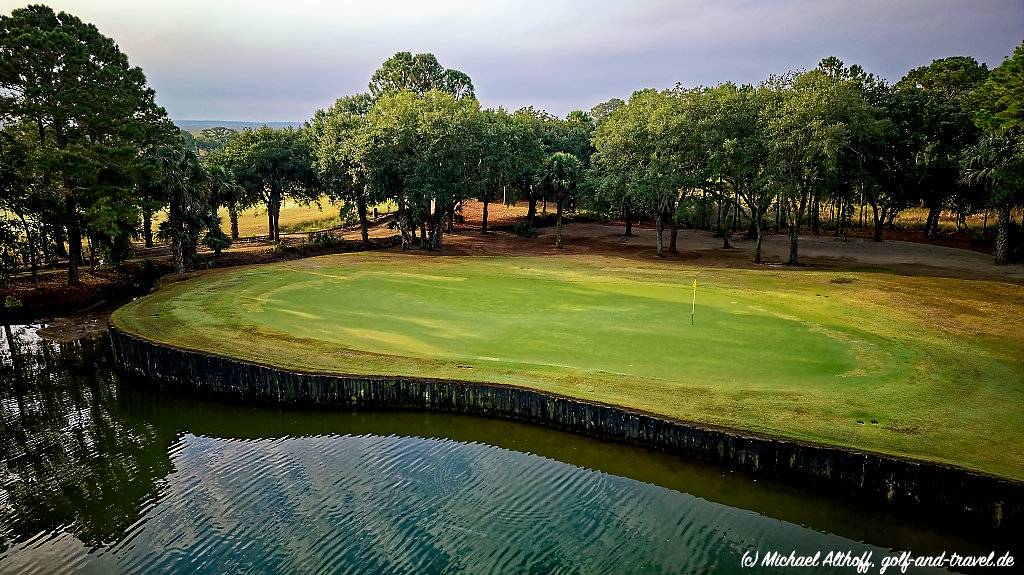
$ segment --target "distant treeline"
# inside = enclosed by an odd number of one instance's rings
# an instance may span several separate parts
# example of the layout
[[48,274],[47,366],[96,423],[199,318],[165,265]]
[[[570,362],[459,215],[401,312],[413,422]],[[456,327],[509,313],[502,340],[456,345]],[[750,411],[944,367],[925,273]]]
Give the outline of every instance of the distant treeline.
[[173,123],[182,130],[196,135],[205,129],[222,127],[238,131],[248,128],[257,128],[265,126],[273,129],[294,128],[298,128],[302,126],[304,122],[274,121],[243,121],[221,120],[173,120]]
[[[484,202],[483,232],[487,232],[487,205],[493,201],[526,202],[529,214],[516,231],[531,236],[538,202],[555,202],[557,218],[556,245],[561,245],[562,212],[580,210],[626,223],[645,217],[657,224],[658,256],[665,254],[664,229],[671,230],[667,251],[675,251],[679,227],[748,227],[759,248],[765,228],[787,229],[791,239],[790,263],[797,263],[799,232],[806,226],[817,233],[826,214],[842,231],[869,208],[877,239],[903,208],[926,207],[925,234],[938,234],[941,211],[952,209],[959,221],[979,212],[994,213],[996,263],[1006,263],[1014,257],[1014,210],[1024,203],[1024,44],[993,71],[969,57],[944,58],[913,70],[893,85],[834,58],[825,58],[816,69],[774,76],[762,84],[644,90],[560,118],[530,107],[514,111],[481,108],[469,75],[441,66],[432,54],[396,53],[372,75],[366,93],[344,96],[299,127],[274,123],[236,130],[231,122],[183,122],[180,130],[154,102],[154,92],[113,41],[72,15],[36,5],[0,17],[0,211],[0,271],[67,264],[69,284],[78,282],[80,265],[119,264],[132,254],[132,239],[168,241],[179,271],[193,266],[201,243],[220,253],[237,235],[237,211],[256,204],[266,205],[268,236],[279,240],[279,215],[283,200],[318,201],[324,197],[352,211],[367,238],[367,206],[392,201],[397,208],[393,221],[405,247],[441,248],[444,234],[451,231],[459,203],[470,198]],[[219,210],[225,208],[232,223],[230,236],[221,232]],[[153,214],[163,209],[168,215],[154,231]]]

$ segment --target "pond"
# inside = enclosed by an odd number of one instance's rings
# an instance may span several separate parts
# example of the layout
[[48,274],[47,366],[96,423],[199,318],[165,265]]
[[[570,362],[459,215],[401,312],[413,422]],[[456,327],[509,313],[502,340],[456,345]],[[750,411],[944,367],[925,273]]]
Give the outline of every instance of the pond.
[[5,326],[0,354],[0,573],[154,573],[158,572],[361,573],[736,573],[745,553],[847,551],[857,556],[869,551],[876,566],[891,551],[982,553],[1006,551],[990,540],[934,521],[918,521],[830,496],[666,454],[512,422],[433,413],[280,410],[163,395],[145,383],[113,371],[103,338],[57,344],[40,340],[34,326]]

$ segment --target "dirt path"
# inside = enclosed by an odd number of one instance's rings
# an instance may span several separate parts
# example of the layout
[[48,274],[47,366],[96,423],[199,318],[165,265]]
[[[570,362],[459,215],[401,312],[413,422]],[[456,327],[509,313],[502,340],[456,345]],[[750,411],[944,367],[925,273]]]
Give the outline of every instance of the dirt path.
[[[906,275],[921,275],[1024,283],[1024,265],[994,266],[990,256],[972,251],[903,241],[887,241],[876,243],[866,239],[852,238],[846,241],[829,235],[815,236],[801,236],[799,247],[801,263],[807,267],[829,269],[878,269]],[[621,227],[592,223],[576,223],[564,226],[563,236],[566,246],[562,251],[554,249],[554,228],[542,229],[538,238],[522,238],[506,232],[492,232],[485,236],[467,225],[449,238],[445,253],[488,255],[522,254],[541,255],[595,253],[643,259],[655,259],[656,234],[652,228],[634,228],[634,237],[623,237]],[[712,267],[753,268],[752,260],[755,246],[753,240],[731,239],[733,249],[722,249],[722,240],[706,230],[681,230],[678,242],[680,253],[665,259]],[[765,239],[762,253],[767,265],[781,265],[788,257],[788,236],[772,235]]]

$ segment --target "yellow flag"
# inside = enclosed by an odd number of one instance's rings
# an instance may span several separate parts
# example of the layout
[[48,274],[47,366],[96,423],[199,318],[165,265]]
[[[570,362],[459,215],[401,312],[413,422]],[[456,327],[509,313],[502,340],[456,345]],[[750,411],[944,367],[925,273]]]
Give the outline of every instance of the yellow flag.
[[693,289],[696,289],[697,287],[697,281],[695,278],[693,281]]

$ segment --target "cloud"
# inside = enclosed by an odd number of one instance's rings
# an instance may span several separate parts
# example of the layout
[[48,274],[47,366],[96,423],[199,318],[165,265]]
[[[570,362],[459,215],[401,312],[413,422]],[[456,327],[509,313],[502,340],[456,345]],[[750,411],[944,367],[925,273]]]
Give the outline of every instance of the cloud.
[[[770,74],[814,66],[820,58],[834,54],[891,80],[935,58],[967,54],[995,66],[1024,38],[1024,13],[1018,0],[784,1],[724,0],[713,2],[689,0],[590,1],[436,0],[428,3],[376,0],[371,2],[196,0],[138,2],[134,0],[52,0],[50,6],[77,14],[117,40],[134,63],[143,67],[161,102],[178,119],[303,120],[341,95],[363,91],[372,72],[385,58],[400,50],[435,52],[442,64],[470,73],[483,105],[514,108],[530,104],[561,114],[645,87],[760,81]],[[7,12],[21,4],[0,0],[0,11]]]

